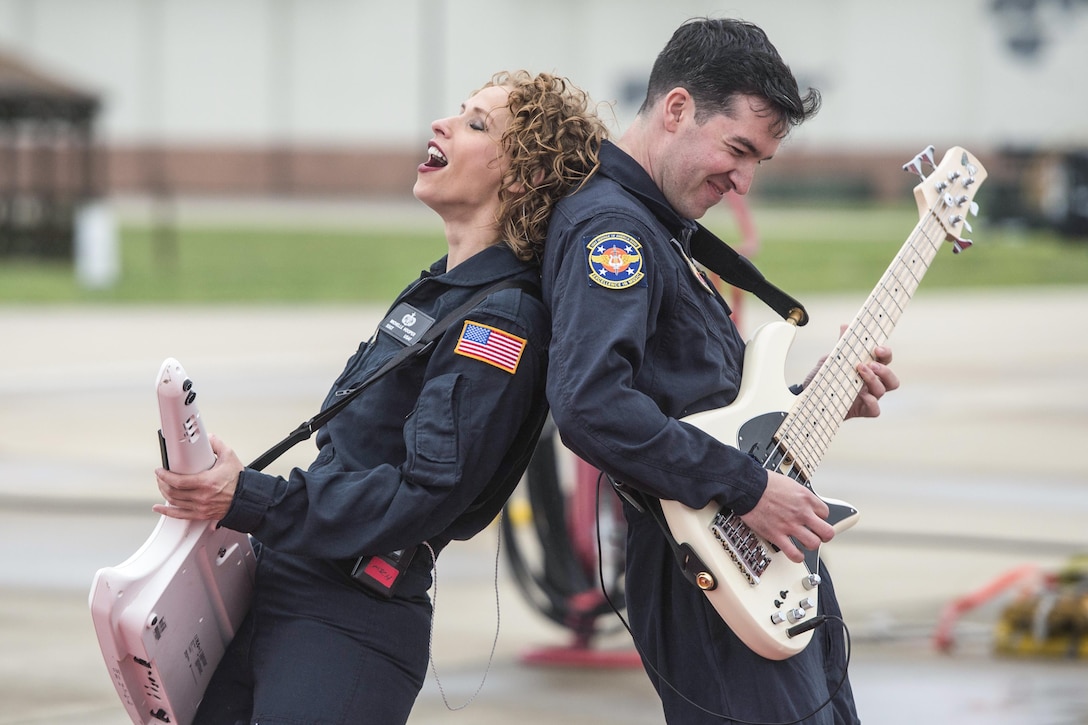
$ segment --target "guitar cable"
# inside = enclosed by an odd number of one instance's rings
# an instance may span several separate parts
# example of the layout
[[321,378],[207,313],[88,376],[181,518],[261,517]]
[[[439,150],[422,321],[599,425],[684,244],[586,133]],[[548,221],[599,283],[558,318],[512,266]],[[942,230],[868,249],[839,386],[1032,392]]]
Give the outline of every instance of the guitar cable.
[[[428,657],[430,669],[446,709],[451,712],[463,710],[473,703],[482,691],[494,662],[500,632],[501,614],[499,583],[500,556],[502,537],[502,529],[496,525],[496,549],[493,573],[493,584],[495,599],[495,631],[486,667],[479,683],[472,695],[461,705],[451,705],[439,674],[434,655],[434,630],[437,617],[438,595],[437,556],[429,542],[422,542],[430,554],[432,579],[431,596],[431,618],[428,639]],[[502,520],[502,511],[497,517]]]
[[613,603],[603,578],[603,561],[599,511],[600,507],[601,484],[604,474],[599,472],[596,489],[596,504],[598,514],[596,518],[596,536],[598,563],[598,578],[602,594],[616,616],[630,635],[631,639],[643,662],[653,673],[656,677],[685,702],[705,714],[741,725],[798,725],[816,714],[831,703],[846,681],[850,660],[852,646],[849,629],[841,617],[834,615],[818,615],[810,620],[793,626],[786,631],[792,637],[819,627],[829,620],[839,623],[844,636],[844,657],[841,677],[823,702],[802,717],[790,721],[778,722],[749,721],[714,711],[701,705],[683,693],[664,676],[649,660],[626,619]]

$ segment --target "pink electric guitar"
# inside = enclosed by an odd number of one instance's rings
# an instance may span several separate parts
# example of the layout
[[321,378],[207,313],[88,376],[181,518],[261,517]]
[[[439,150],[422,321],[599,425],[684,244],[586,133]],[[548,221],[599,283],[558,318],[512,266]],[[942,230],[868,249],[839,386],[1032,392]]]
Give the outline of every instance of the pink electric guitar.
[[[214,522],[191,522],[163,516],[141,548],[119,565],[98,570],[89,597],[93,620],[105,663],[126,711],[135,725],[152,725],[159,723],[190,725],[211,675],[248,611],[255,568],[254,554],[248,536],[225,528],[217,529]],[[196,402],[192,383],[177,360],[165,360],[156,379],[161,422],[160,440],[165,467],[181,473],[196,473],[210,468],[215,460]]]
[[[689,416],[683,420],[758,458],[767,469],[779,471],[811,489],[812,475],[863,384],[855,369],[859,363],[871,361],[873,349],[885,343],[945,239],[950,240],[957,254],[972,243],[961,238],[967,212],[977,209],[972,196],[987,174],[976,159],[961,147],[951,148],[928,178],[922,176],[922,161],[934,166],[932,146],[903,167],[923,177],[913,191],[922,218],[806,389],[796,397],[784,383],[783,366],[797,327],[784,320],[759,327],[745,351],[743,380],[736,400],[730,406]],[[750,649],[768,659],[783,660],[801,651],[809,643],[818,612],[817,600],[819,551],[807,551],[804,563],[795,563],[753,531],[732,511],[713,505],[698,511],[664,499],[661,505],[673,538],[693,551],[694,578],[722,618]],[[828,520],[839,533],[857,522],[858,511],[845,502],[825,499],[831,510]]]

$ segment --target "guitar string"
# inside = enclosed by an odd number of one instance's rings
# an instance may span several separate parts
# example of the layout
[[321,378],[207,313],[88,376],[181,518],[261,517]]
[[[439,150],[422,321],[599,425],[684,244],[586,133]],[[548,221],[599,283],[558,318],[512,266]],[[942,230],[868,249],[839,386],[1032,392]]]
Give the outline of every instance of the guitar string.
[[[805,478],[810,478],[862,386],[860,376],[845,374],[870,355],[873,340],[878,345],[886,341],[949,234],[937,215],[938,205],[944,211],[961,206],[969,199],[969,194],[954,200],[946,185],[936,185],[939,197],[932,202],[867,300],[854,323],[850,325],[844,338],[839,340],[816,376],[816,385],[805,393],[779,427],[775,437],[789,465],[798,467]],[[968,164],[966,180],[957,172],[948,174],[949,181],[965,190],[975,181],[973,170]],[[836,382],[853,379],[853,387],[844,383],[836,387]],[[917,275],[912,268],[920,262],[923,268]],[[864,336],[858,336],[854,331],[860,326]],[[930,235],[930,228],[938,232],[936,239]],[[829,419],[828,409],[837,414]],[[919,247],[922,238],[927,243]],[[843,350],[849,353],[844,359]],[[833,370],[838,374],[828,375]]]
[[[917,253],[920,239],[925,239],[931,249],[911,257],[911,265],[920,257],[927,271],[940,244],[931,238],[927,226],[941,226],[931,210],[918,225],[887,272],[863,309],[872,307],[872,301],[892,300],[895,310],[879,303],[880,319],[869,318],[859,317],[859,324],[851,326],[847,337],[838,341],[825,366],[817,375],[818,384],[804,393],[795,410],[789,414],[779,430],[787,454],[810,478],[861,387],[859,376],[851,376],[857,384],[852,388],[844,384],[836,387],[835,382],[851,379],[847,372],[870,354],[872,339],[879,345],[885,342],[895,324],[905,311],[906,303],[888,296],[892,287],[897,286],[899,296],[906,292],[907,302],[920,283],[922,275],[914,275],[902,259],[908,254]],[[866,337],[859,337],[854,330],[860,325]],[[901,274],[908,274],[907,283],[902,279]],[[836,415],[828,417],[829,410]]]
[[[797,416],[796,420],[806,420],[810,417],[809,410],[817,403],[825,407],[832,407],[844,414],[848,408],[847,401],[852,401],[857,391],[844,390],[848,395],[836,395],[836,390],[832,389],[824,396],[816,395],[821,391],[817,389],[806,397],[802,404],[801,411],[807,415]],[[832,356],[829,367],[839,366],[842,373],[850,362],[844,360],[839,356]],[[882,293],[886,293],[889,286],[886,281],[889,275],[885,275],[884,284],[870,297],[879,299]],[[819,457],[813,449],[807,458],[803,455],[805,451],[801,449],[799,457],[803,460],[817,461]],[[858,342],[857,340],[847,338],[837,348],[838,352],[850,344]],[[903,305],[896,305],[900,308],[896,311],[901,314],[903,309]],[[832,381],[843,378],[840,376],[830,378]],[[921,235],[925,235],[925,230],[922,226]],[[870,347],[863,341],[865,348]],[[854,357],[858,357],[855,351]]]
[[[931,209],[918,223],[859,313],[857,324],[851,324],[815,377],[820,381],[813,389],[806,390],[796,409],[789,414],[776,434],[782,456],[781,463],[769,460],[778,454],[773,452],[763,464],[767,468],[778,471],[808,485],[816,468],[847,413],[861,386],[860,376],[847,374],[863,359],[869,357],[873,342],[883,344],[905,310],[906,303],[893,298],[894,310],[882,304],[892,286],[901,296],[905,291],[907,303],[934,259],[945,235],[935,212]],[[907,256],[913,265],[920,258],[926,270],[915,276],[906,263]],[[875,323],[871,308],[874,301],[879,301],[879,322]],[[929,232],[934,226],[941,234],[935,241]],[[851,387],[844,382],[836,387],[835,382],[851,379],[856,383]],[[817,549],[816,562],[817,568],[822,557]],[[835,416],[828,419],[828,407],[834,411]],[[905,283],[902,274],[909,275]],[[859,325],[862,329],[860,336],[857,331]],[[923,239],[926,244],[919,250]]]

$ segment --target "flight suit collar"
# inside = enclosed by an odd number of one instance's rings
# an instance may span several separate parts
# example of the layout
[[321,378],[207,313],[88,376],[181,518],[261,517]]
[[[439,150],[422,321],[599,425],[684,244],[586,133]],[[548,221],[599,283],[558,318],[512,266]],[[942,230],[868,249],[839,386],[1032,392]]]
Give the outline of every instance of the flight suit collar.
[[658,220],[683,246],[686,252],[690,252],[689,241],[697,226],[694,221],[680,216],[671,206],[653,180],[641,165],[612,142],[604,140],[600,152],[601,166],[599,173],[611,179],[622,186],[652,212]]
[[446,268],[447,259],[445,256],[433,264],[423,276],[436,278],[443,283],[451,286],[476,287],[503,279],[533,268],[534,263],[519,260],[506,244],[499,243],[482,250],[459,264],[447,273]]

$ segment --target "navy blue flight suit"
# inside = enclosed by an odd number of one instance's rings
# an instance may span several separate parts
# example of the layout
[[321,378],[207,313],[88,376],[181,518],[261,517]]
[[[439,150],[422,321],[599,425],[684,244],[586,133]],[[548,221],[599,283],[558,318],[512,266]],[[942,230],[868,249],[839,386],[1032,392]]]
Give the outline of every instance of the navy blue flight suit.
[[[426,675],[430,624],[431,553],[420,545],[391,600],[371,594],[348,577],[356,558],[410,549],[427,541],[436,554],[452,539],[467,539],[487,526],[498,514],[527,464],[547,411],[544,395],[548,333],[546,310],[537,296],[512,288],[494,292],[437,340],[431,355],[399,365],[366,390],[316,434],[317,457],[307,470],[293,469],[285,478],[248,469],[242,472],[232,504],[221,525],[254,535],[259,550],[253,608],[210,683],[196,720],[197,724],[404,723]],[[487,248],[447,272],[442,258],[399,296],[373,337],[361,345],[327,395],[326,408],[345,391],[364,380],[407,343],[404,337],[425,332],[427,319],[438,321],[483,288],[508,277],[540,283],[538,267],[518,260],[505,244]]]
[[[542,268],[544,298],[553,318],[548,394],[553,416],[564,443],[579,456],[621,482],[657,498],[673,499],[697,510],[714,501],[743,515],[754,507],[766,487],[766,473],[753,458],[678,420],[686,415],[727,405],[736,398],[742,372],[744,344],[729,316],[729,307],[690,263],[688,244],[694,224],[677,216],[644,169],[612,143],[605,142],[600,171],[580,191],[560,202],[551,219]],[[626,601],[636,642],[670,723],[729,723],[699,708],[752,722],[769,723],[792,721],[820,707],[839,680],[843,665],[842,629],[831,623],[820,628],[805,651],[779,663],[753,654],[728,629],[702,593],[684,578],[654,517],[624,505],[628,523]],[[808,725],[858,722],[848,681],[830,705],[804,721]],[[819,589],[821,613],[840,612],[828,577]]]

